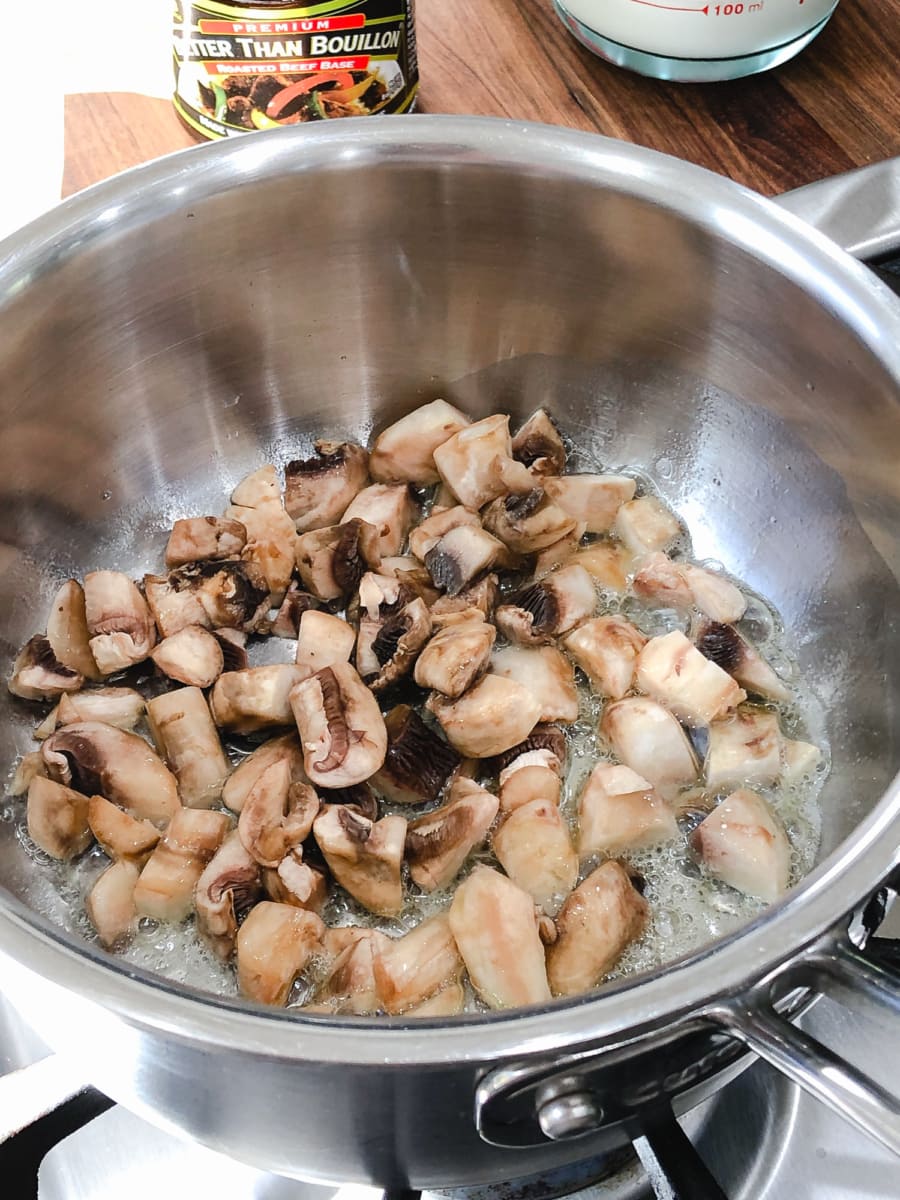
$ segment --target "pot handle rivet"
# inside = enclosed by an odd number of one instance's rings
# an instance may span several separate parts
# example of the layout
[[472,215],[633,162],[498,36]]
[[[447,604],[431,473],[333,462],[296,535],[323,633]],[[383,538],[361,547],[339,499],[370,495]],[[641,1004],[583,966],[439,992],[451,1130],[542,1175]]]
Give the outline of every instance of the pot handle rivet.
[[564,1140],[597,1130],[603,1118],[603,1112],[589,1092],[581,1091],[548,1100],[538,1107],[537,1115],[540,1128],[546,1137],[555,1141]]

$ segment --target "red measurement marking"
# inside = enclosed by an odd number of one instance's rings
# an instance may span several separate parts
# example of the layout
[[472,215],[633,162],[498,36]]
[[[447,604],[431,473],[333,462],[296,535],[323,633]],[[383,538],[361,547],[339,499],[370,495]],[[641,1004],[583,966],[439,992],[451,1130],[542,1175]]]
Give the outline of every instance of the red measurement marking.
[[709,4],[705,5],[701,8],[677,6],[654,2],[654,0],[632,0],[632,2],[648,6],[671,11],[676,11],[702,13],[708,16]]

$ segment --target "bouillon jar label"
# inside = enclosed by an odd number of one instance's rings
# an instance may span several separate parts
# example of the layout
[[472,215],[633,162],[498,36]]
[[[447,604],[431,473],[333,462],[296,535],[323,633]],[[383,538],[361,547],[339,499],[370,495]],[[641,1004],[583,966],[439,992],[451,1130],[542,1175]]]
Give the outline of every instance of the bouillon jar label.
[[409,111],[416,96],[418,77],[413,0],[331,0],[302,6],[270,0],[251,6],[224,0],[207,0],[191,4],[175,0],[174,31],[175,107],[182,119],[200,135],[213,139],[310,121]]

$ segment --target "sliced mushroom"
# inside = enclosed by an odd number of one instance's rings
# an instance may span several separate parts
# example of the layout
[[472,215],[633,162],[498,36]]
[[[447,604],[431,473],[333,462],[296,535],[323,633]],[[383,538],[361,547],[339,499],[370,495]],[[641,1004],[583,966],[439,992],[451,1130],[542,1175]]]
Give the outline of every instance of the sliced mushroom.
[[288,639],[296,639],[299,634],[300,623],[305,612],[318,609],[320,603],[314,596],[300,589],[295,581],[289,587],[279,608],[275,619],[272,624],[271,633],[275,636]]
[[132,580],[122,573],[114,571],[94,571],[87,574],[84,580],[85,610],[87,627],[90,635],[89,646],[100,674],[109,675],[146,659],[156,640],[156,632],[148,605]]
[[746,609],[746,601],[738,589],[725,578],[701,567],[673,561],[661,551],[648,556],[634,576],[633,588],[636,595],[678,610],[686,610],[694,606],[715,622],[732,623],[741,619]]
[[533,752],[547,750],[557,759],[561,770],[567,755],[567,747],[565,734],[559,727],[540,723],[532,731],[528,738],[506,751],[499,754],[490,764],[491,769],[501,774],[523,755]]
[[33,779],[37,776],[47,776],[46,764],[41,751],[37,750],[21,756],[6,790],[8,795],[12,797],[19,797],[27,793]]
[[641,691],[664,704],[678,717],[694,725],[704,725],[727,714],[746,698],[746,694],[727,673],[699,652],[684,634],[676,630],[665,635],[651,638],[638,655],[635,674],[636,685]]
[[110,950],[126,938],[136,925],[137,913],[133,895],[139,878],[140,869],[135,862],[123,858],[109,866],[97,879],[85,901],[86,912],[98,935],[101,943]]
[[621,544],[599,541],[578,549],[571,560],[572,563],[582,566],[603,590],[619,595],[625,595],[628,585],[627,575],[631,567],[631,557]]
[[438,1019],[461,1014],[465,1006],[465,992],[463,986],[459,983],[454,982],[448,984],[428,999],[419,1004],[405,1010],[403,1015],[407,1018]]
[[195,887],[194,900],[198,930],[221,960],[228,961],[234,951],[239,925],[262,896],[261,872],[258,864],[245,848],[236,829],[228,835],[201,874]]
[[634,697],[618,701],[605,708],[600,724],[600,731],[609,742],[616,756],[638,774],[649,780],[652,785],[665,792],[696,781],[698,774],[697,760],[686,734],[677,720],[667,709],[650,699]]
[[444,595],[432,604],[431,613],[434,625],[448,624],[448,620],[456,619],[461,612],[472,616],[475,609],[485,620],[493,613],[499,593],[498,575],[491,573],[470,585],[455,596]]
[[558,506],[577,520],[585,523],[587,532],[594,533],[605,533],[611,529],[621,505],[634,497],[636,484],[634,480],[626,476],[611,474],[582,474],[546,478],[543,483],[547,494]]
[[401,870],[407,826],[406,819],[396,816],[388,816],[374,822],[344,806],[330,804],[317,818],[313,827],[314,836],[336,881],[368,910],[383,916],[396,916],[401,910],[403,902]]
[[547,973],[552,993],[557,996],[577,995],[592,989],[615,965],[628,945],[642,935],[649,916],[648,905],[636,888],[626,870],[618,862],[608,861],[597,868],[576,888],[564,905],[557,920],[557,938],[547,951]]
[[88,803],[87,817],[91,832],[106,854],[113,859],[126,858],[139,863],[143,862],[160,840],[160,832],[151,822],[134,818],[116,805],[101,796],[92,796]]
[[576,520],[551,500],[540,487],[523,494],[511,493],[492,502],[486,509],[484,515],[484,527],[498,538],[513,551],[525,554],[537,552],[557,543],[576,529]]
[[500,1009],[545,1002],[551,998],[546,972],[544,948],[539,936],[531,897],[507,878],[491,868],[479,866],[457,889],[449,911],[450,926],[473,985],[481,997],[491,1008]]
[[629,552],[636,556],[666,550],[678,537],[681,532],[681,527],[677,518],[657,497],[645,495],[623,503],[617,513],[612,532],[624,543]]
[[[536,580],[541,579],[559,566],[573,561],[585,531],[583,523],[576,523],[569,532],[537,553],[534,559],[533,574]],[[623,591],[625,586],[623,581]]]
[[296,657],[296,664],[309,675],[334,664],[349,662],[356,640],[356,632],[349,623],[331,614],[309,608],[300,618]]
[[573,667],[555,647],[545,646],[534,648],[508,646],[493,651],[490,668],[491,673],[519,682],[528,687],[541,704],[539,722],[571,723],[577,719],[579,703]]
[[443,589],[451,596],[457,595],[496,562],[505,549],[503,543],[479,526],[459,525],[448,532],[426,553],[424,562],[436,587]]
[[290,764],[283,758],[267,768],[257,780],[248,795],[240,813],[238,829],[244,847],[260,866],[276,869],[290,851],[301,845],[311,831],[321,806],[320,801],[312,787],[305,783],[291,783]]
[[390,556],[381,560],[380,571],[383,575],[392,576],[413,595],[419,595],[430,607],[442,594],[434,586],[428,571],[414,556]]
[[511,442],[513,458],[527,466],[534,476],[561,475],[566,467],[566,450],[557,428],[546,410],[542,408],[535,411],[521,427]]
[[356,643],[356,667],[361,676],[374,691],[379,692],[409,673],[421,649],[431,634],[432,623],[430,613],[424,601],[396,578],[367,573],[360,584],[360,610],[359,631]]
[[303,861],[302,847],[297,847],[288,853],[275,870],[265,868],[262,873],[265,891],[270,899],[319,913],[328,897],[328,879],[324,872]]
[[569,633],[562,641],[563,646],[587,675],[593,691],[613,699],[621,699],[632,689],[638,656],[648,640],[636,627],[619,614],[592,619]]
[[415,665],[414,679],[422,687],[432,689],[452,699],[460,697],[479,675],[483,674],[488,666],[496,635],[496,628],[484,620],[477,609],[475,619],[468,618],[450,624],[433,635],[419,655]]
[[381,1004],[375,972],[375,957],[382,947],[387,947],[390,940],[381,932],[369,928],[347,927],[326,930],[323,940],[326,952],[334,953],[334,961],[317,995],[315,1004],[306,1006],[305,1010],[332,1013],[372,1014],[380,1010]]
[[293,983],[313,956],[320,952],[325,928],[320,918],[312,912],[292,906],[263,901],[252,909],[237,934],[237,969],[239,986],[243,996],[264,1004],[285,1006]]
[[125,687],[102,687],[61,697],[57,713],[57,728],[83,721],[96,721],[125,730],[132,730],[145,713],[145,701],[142,695],[134,689]]
[[230,817],[220,812],[182,808],[172,818],[159,843],[144,866],[134,892],[134,901],[138,914],[161,921],[177,923],[185,920],[192,910],[194,890],[204,870],[230,830]]
[[705,656],[731,675],[749,692],[767,699],[783,702],[791,700],[792,693],[765,660],[738,633],[732,625],[706,620],[699,629],[696,640],[697,649]]
[[370,783],[363,783],[352,786],[332,789],[326,788],[320,788],[318,795],[321,803],[331,805],[338,804],[350,808],[373,822],[378,819],[378,802],[372,791]]
[[296,543],[297,567],[304,586],[320,600],[344,600],[356,590],[366,570],[377,570],[381,561],[377,546],[378,537],[377,530],[365,521],[354,519],[345,524],[319,529],[299,536]]
[[742,785],[765,787],[776,782],[782,771],[782,737],[777,715],[766,710],[743,705],[725,718],[713,722],[709,727],[705,772],[707,787],[713,790]]
[[265,578],[270,592],[272,604],[277,605],[281,603],[292,576],[295,559],[296,530],[293,521],[284,508],[274,465],[269,464],[257,470],[240,482],[232,494],[232,504],[225,510],[224,517],[241,523],[246,528],[247,540],[240,554],[242,560],[254,563]]
[[376,699],[350,664],[336,663],[297,684],[291,693],[291,704],[303,744],[305,771],[314,785],[326,787],[345,787],[364,782],[382,767],[387,750],[387,731]]
[[362,447],[353,443],[338,443],[320,440],[315,443],[315,455],[311,459],[290,461],[285,467],[285,509],[294,521],[297,532],[301,534],[333,525],[340,517],[355,496],[367,483],[369,455]]
[[434,458],[434,451],[452,436],[469,424],[469,419],[460,411],[442,399],[437,399],[414,410],[387,428],[376,438],[370,457],[370,471],[373,479],[388,483],[409,482],[424,485],[438,483],[439,477]]
[[75,723],[58,730],[43,745],[42,754],[51,777],[86,794],[101,794],[137,818],[150,820],[154,825],[163,826],[181,809],[176,779],[145,740],[137,735],[99,722],[88,721]]
[[238,671],[247,669],[249,665],[249,660],[246,649],[247,633],[243,631],[229,628],[217,628],[212,631],[222,650],[224,671]]
[[170,678],[182,683],[203,688],[210,687],[224,670],[224,656],[221,644],[215,636],[200,626],[188,626],[169,637],[165,638],[155,647],[150,656],[158,669]]
[[455,783],[450,792],[449,803],[411,822],[406,833],[406,854],[412,880],[426,893],[446,887],[455,878],[471,852],[483,844],[498,811],[498,798],[471,780],[463,778]]
[[224,784],[221,799],[232,812],[240,813],[250,792],[261,775],[274,763],[283,760],[289,765],[291,783],[308,781],[303,765],[303,751],[296,734],[292,732],[265,742],[240,763]]
[[434,461],[440,475],[461,503],[476,511],[509,489],[500,475],[498,468],[504,461],[512,463],[508,415],[494,415],[467,426],[453,435],[434,450]]
[[373,526],[377,532],[377,551],[380,556],[394,556],[400,554],[418,512],[414,499],[407,485],[376,483],[365,488],[356,495],[342,515],[341,524],[359,518]]
[[563,634],[591,616],[596,608],[597,597],[594,582],[582,566],[573,564],[561,568],[526,587],[512,596],[507,604],[498,607],[495,614],[497,626],[510,640],[528,645],[547,644],[555,636]]
[[143,580],[147,601],[162,637],[169,637],[188,626],[196,625],[212,629],[237,629],[248,631],[255,630],[267,616],[270,606],[270,593],[267,581],[255,563],[239,561],[198,563],[175,569],[162,576],[145,575]]
[[175,775],[182,803],[188,808],[210,808],[221,799],[222,789],[230,768],[203,692],[198,687],[187,687],[155,697],[147,703],[147,716],[152,735],[159,751]]
[[477,512],[462,505],[455,505],[430,516],[419,523],[409,534],[409,543],[410,553],[423,563],[428,553],[439,543],[442,538],[455,529],[466,527],[476,529],[481,528],[481,520]]
[[506,818],[493,838],[494,853],[511,880],[530,895],[535,904],[547,915],[555,915],[566,896],[572,891],[578,879],[578,861],[565,820],[557,804],[551,800],[539,798],[515,808]]
[[49,712],[43,720],[36,726],[33,735],[35,741],[43,741],[53,733],[57,727],[58,723],[58,719],[59,705],[55,705]]
[[372,784],[386,799],[397,804],[433,803],[460,766],[460,757],[452,747],[424,723],[416,711],[407,705],[397,705],[385,716],[385,723],[388,739],[387,752],[383,766],[372,778]]
[[436,693],[429,698],[427,706],[437,718],[451,744],[465,757],[482,758],[498,755],[523,741],[537,724],[541,710],[541,703],[524,684],[496,675],[485,675],[458,700],[450,700]]
[[223,517],[208,516],[175,520],[165,551],[165,566],[170,569],[202,561],[219,561],[239,558],[247,540],[247,530],[240,521]]
[[794,783],[806,777],[811,776],[822,759],[822,753],[815,745],[799,740],[783,739],[783,757],[784,761],[783,780],[787,783]]
[[499,795],[501,812],[508,814],[525,804],[540,799],[558,805],[560,801],[561,783],[561,762],[554,752],[548,749],[537,749],[521,754],[499,773]]
[[85,851],[93,840],[88,820],[88,797],[72,789],[45,777],[36,774],[29,785],[27,804],[27,828],[32,841],[49,855],[57,860],[68,861]]
[[579,855],[583,858],[598,853],[614,856],[633,850],[642,849],[675,838],[679,832],[674,810],[653,788],[649,781],[627,766],[600,763],[595,766],[580,795],[578,810],[579,832]]
[[51,605],[47,623],[47,638],[57,660],[65,666],[88,679],[96,681],[102,677],[90,649],[89,641],[90,637],[86,621],[84,589],[77,580],[67,580],[58,590]]
[[691,840],[692,847],[709,873],[744,894],[771,903],[786,891],[789,883],[791,846],[781,822],[763,798],[749,789],[739,789],[724,799],[695,830]]
[[399,1014],[421,1003],[445,987],[457,983],[464,967],[446,914],[440,914],[422,923],[401,937],[373,944],[373,972],[380,1008],[390,1014]]
[[229,732],[245,733],[291,725],[293,720],[290,696],[293,687],[306,677],[306,669],[292,664],[270,664],[222,674],[216,682],[211,693],[212,715],[218,727]]
[[78,691],[84,685],[84,677],[58,661],[47,638],[41,635],[34,635],[25,645],[16,657],[8,687],[12,694],[28,700],[45,700],[54,699],[65,693]]

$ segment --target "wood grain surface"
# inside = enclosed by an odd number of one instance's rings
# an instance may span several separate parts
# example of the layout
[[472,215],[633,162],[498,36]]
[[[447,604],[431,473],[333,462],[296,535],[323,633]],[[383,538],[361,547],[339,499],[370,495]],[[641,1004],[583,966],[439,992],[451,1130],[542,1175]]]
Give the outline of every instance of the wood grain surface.
[[[769,195],[900,153],[900,7],[897,0],[843,0],[828,27],[798,58],[774,71],[730,83],[698,85],[668,84],[641,78],[597,60],[568,34],[553,12],[550,0],[417,0],[421,76],[420,111],[434,113],[473,113],[553,123],[625,139],[694,161]],[[78,94],[66,98],[65,196],[119,170],[196,143],[166,101],[128,93]]]

